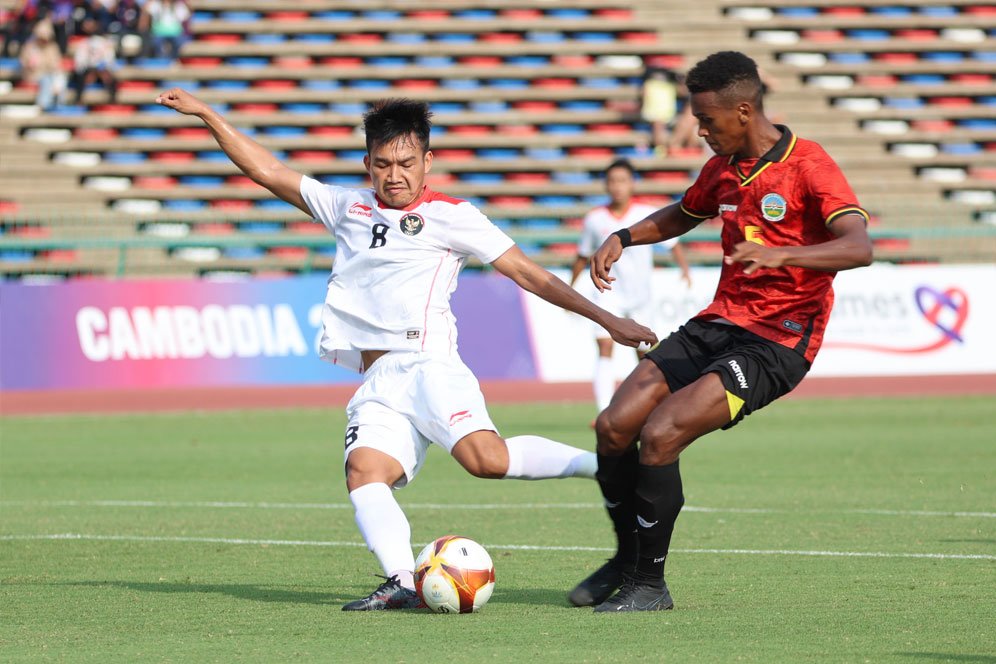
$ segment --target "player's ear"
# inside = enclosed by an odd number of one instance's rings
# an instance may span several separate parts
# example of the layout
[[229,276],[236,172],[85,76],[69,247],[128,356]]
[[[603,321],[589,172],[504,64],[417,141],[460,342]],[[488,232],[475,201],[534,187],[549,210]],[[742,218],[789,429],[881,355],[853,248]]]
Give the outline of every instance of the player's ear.
[[363,163],[365,170],[370,171],[370,158],[369,154],[365,154],[363,158]]
[[433,154],[431,150],[426,150],[423,158],[424,160],[425,172],[428,173],[431,169],[432,164],[433,160]]
[[754,106],[749,102],[744,101],[739,103],[737,107],[738,117],[741,125],[745,125],[749,123],[754,113]]

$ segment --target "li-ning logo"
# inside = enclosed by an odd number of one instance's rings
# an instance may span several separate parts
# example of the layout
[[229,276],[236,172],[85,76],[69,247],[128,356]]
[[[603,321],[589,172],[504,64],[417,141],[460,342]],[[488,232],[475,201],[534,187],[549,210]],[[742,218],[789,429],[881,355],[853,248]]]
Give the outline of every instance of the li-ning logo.
[[452,414],[449,421],[449,425],[452,427],[457,423],[461,421],[472,417],[472,413],[466,410],[462,411],[459,411]]
[[776,193],[769,193],[764,196],[761,201],[761,210],[764,217],[767,221],[774,222],[782,220],[785,216],[787,208],[787,203],[784,197]]
[[739,384],[742,389],[750,389],[744,373],[742,369],[736,360],[731,360],[727,363],[730,365]]
[[372,207],[356,202],[350,206],[346,214],[364,217],[372,217]]

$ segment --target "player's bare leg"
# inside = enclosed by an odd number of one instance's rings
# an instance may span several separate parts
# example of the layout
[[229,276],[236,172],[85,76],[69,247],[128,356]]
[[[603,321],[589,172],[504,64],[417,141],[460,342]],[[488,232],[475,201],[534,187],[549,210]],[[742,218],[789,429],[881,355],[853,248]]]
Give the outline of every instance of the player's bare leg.
[[674,607],[664,579],[664,566],[675,522],[684,502],[678,459],[681,452],[697,438],[730,422],[730,408],[725,389],[718,375],[710,373],[664,399],[650,414],[640,432],[640,451],[634,491],[638,545],[638,555],[634,571],[619,591],[596,608],[597,612],[664,610]]
[[356,522],[369,549],[377,558],[385,573],[385,581],[368,596],[346,604],[342,610],[355,611],[417,608],[422,604],[414,589],[414,558],[410,541],[410,526],[407,518],[395,499],[391,487],[404,476],[404,470],[397,460],[381,451],[370,448],[358,448],[351,451],[347,459],[346,472],[350,499],[354,506]]
[[489,479],[522,479],[531,480],[565,478],[572,477],[593,478],[596,470],[595,454],[538,436],[526,435],[503,439],[496,432],[489,430],[478,430],[463,437],[453,448],[451,454],[473,476]]
[[617,552],[609,561],[580,583],[569,595],[570,602],[577,606],[592,606],[600,604],[621,586],[624,576],[634,570],[638,553],[638,541],[636,529],[636,507],[634,490],[639,466],[639,452],[636,444],[640,431],[650,414],[670,393],[665,378],[654,363],[641,361],[617,390],[608,407],[601,412],[596,422],[598,471],[596,475],[617,539]]

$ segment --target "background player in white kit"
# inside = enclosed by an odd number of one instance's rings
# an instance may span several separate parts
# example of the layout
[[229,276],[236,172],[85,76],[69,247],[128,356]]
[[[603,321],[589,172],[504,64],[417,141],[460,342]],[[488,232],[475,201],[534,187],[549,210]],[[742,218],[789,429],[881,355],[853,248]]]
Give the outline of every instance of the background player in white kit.
[[343,610],[415,609],[420,603],[413,584],[414,561],[408,520],[390,490],[403,487],[416,476],[431,442],[444,447],[468,472],[479,477],[532,479],[595,476],[596,455],[534,435],[501,439],[490,419],[477,380],[457,355],[455,318],[448,305],[460,269],[471,255],[553,304],[576,312],[605,327],[616,341],[632,346],[657,340],[651,330],[597,307],[525,256],[515,243],[472,205],[431,191],[423,182],[434,157],[429,149],[430,113],[426,104],[403,99],[382,101],[364,116],[367,150],[364,162],[374,188],[353,189],[324,185],[290,169],[191,94],[175,88],[158,96],[157,103],[202,119],[228,157],[251,179],[321,222],[335,235],[337,249],[323,313],[322,358],[365,372],[363,382],[347,407],[346,478],[359,530],[386,573],[386,581],[368,596],[347,604]]
[[[605,186],[610,199],[609,204],[591,210],[584,218],[582,232],[578,244],[578,254],[572,267],[570,285],[574,285],[582,271],[586,271],[589,260],[610,234],[636,223],[656,211],[657,207],[634,201],[635,170],[627,159],[619,159],[610,164],[605,172]],[[649,321],[648,306],[651,302],[651,285],[653,270],[653,247],[649,245],[632,246],[633,254],[625,253],[613,266],[614,280],[609,291],[599,292],[586,279],[579,288],[581,293],[614,315]],[[614,342],[603,328],[592,326],[598,350],[593,385],[596,404],[599,411],[608,407],[615,389],[615,378],[612,357]],[[670,250],[681,271],[686,286],[691,287],[690,272],[684,253],[676,238],[653,245]]]

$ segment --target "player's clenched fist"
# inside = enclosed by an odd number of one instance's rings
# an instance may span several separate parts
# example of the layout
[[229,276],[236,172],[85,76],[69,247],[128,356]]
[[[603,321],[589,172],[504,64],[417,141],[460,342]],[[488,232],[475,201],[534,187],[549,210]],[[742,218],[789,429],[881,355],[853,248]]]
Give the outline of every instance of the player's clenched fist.
[[186,115],[201,115],[210,108],[209,106],[191,94],[179,88],[173,88],[159,94],[156,99],[156,103],[160,104]]

